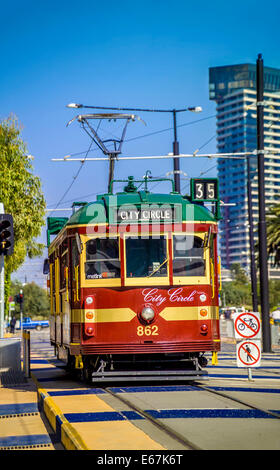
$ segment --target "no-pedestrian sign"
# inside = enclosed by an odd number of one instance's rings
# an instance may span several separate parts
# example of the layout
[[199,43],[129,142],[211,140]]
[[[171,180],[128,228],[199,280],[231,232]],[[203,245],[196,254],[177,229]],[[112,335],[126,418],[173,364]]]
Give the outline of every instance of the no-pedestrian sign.
[[251,341],[249,340],[245,340],[239,342],[236,347],[237,361],[237,367],[245,367],[247,368],[252,367],[259,367],[261,360],[261,340],[255,340]]
[[234,315],[234,330],[236,339],[257,339],[261,338],[261,329],[260,314],[257,312],[245,312],[239,313]]

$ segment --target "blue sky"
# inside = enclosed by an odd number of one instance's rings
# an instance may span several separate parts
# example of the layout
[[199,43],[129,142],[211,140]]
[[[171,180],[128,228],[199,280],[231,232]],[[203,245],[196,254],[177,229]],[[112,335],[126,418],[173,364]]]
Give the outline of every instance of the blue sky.
[[[68,189],[79,169],[80,163],[54,163],[51,158],[88,151],[90,139],[76,122],[66,128],[66,123],[78,112],[65,107],[67,103],[76,102],[89,105],[172,109],[188,106],[202,106],[203,112],[199,114],[187,112],[178,115],[178,137],[181,153],[190,153],[199,148],[203,153],[216,151],[215,130],[215,103],[208,101],[208,67],[250,62],[255,63],[259,52],[263,54],[264,66],[280,67],[279,50],[279,27],[280,5],[277,0],[262,2],[250,0],[227,2],[218,0],[193,2],[187,0],[161,1],[154,0],[107,2],[62,0],[44,2],[16,1],[1,5],[1,32],[0,119],[6,118],[12,113],[18,117],[29,153],[34,155],[34,173],[41,177],[48,208],[54,208]],[[137,121],[129,124],[122,155],[161,155],[172,151],[172,119],[170,114],[138,113],[147,125]],[[70,207],[73,200],[91,200],[95,193],[107,191],[108,164],[88,162],[84,166],[59,207]],[[115,177],[122,178],[131,174],[141,178],[148,168],[155,177],[172,170],[172,161],[149,161],[117,163]],[[197,161],[185,159],[181,161],[181,169],[191,178],[204,172],[209,176],[215,176],[215,161],[207,159]],[[101,127],[103,136],[120,135],[120,123],[111,124],[104,122]],[[100,152],[93,147],[88,156],[101,156]],[[182,180],[182,187],[188,189],[188,180]],[[46,241],[44,228],[42,238]],[[31,280],[30,269],[27,280]]]

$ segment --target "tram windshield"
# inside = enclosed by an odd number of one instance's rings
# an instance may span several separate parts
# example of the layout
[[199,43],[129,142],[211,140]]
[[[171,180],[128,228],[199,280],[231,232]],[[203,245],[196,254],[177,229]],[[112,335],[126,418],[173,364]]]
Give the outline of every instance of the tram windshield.
[[99,237],[87,241],[86,246],[86,251],[85,274],[86,279],[116,278],[120,277],[119,243],[118,238],[116,237]]
[[166,238],[163,236],[154,237],[150,236],[145,237],[131,236],[126,238],[126,272],[128,278],[159,277],[167,277],[167,266],[168,262],[167,255],[167,247]]
[[204,254],[203,239],[197,236],[191,235],[173,235],[173,276],[205,276],[205,265]]

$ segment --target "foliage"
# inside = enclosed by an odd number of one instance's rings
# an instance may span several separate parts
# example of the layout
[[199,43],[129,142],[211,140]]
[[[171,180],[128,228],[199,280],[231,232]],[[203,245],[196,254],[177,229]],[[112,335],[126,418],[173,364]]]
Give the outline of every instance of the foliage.
[[10,294],[10,277],[12,272],[17,270],[24,261],[26,256],[33,257],[41,254],[45,245],[36,243],[34,239],[40,235],[41,228],[44,224],[45,206],[45,202],[41,187],[41,182],[39,177],[33,175],[32,171],[33,169],[25,144],[20,136],[21,132],[16,118],[11,117],[0,122],[0,152],[1,156],[0,177],[0,200],[4,205],[5,213],[12,214],[14,223],[14,251],[13,255],[5,257],[5,302],[7,311],[7,300]]
[[[224,282],[222,286],[221,297],[223,303],[227,306],[237,306],[235,307],[247,306],[248,308],[252,308],[252,300],[251,283],[241,266],[237,264],[233,264],[231,267],[231,271],[233,275],[233,282]],[[280,280],[269,280],[269,306],[271,311],[277,307],[280,303]],[[258,290],[257,294],[258,298],[258,304],[260,307],[260,287],[258,283]]]
[[241,266],[241,265],[237,263],[233,263],[230,267],[230,270],[234,279],[235,282],[239,284],[248,284],[248,278],[244,270]]
[[[49,296],[46,290],[42,288],[35,283],[34,282],[23,285],[18,281],[11,281],[11,297],[15,298],[16,294],[17,296],[22,288],[24,297],[23,308],[23,313],[25,316],[36,317],[48,317],[50,309],[49,300]],[[19,304],[15,303],[15,312],[17,318],[20,312]]]
[[268,254],[274,258],[273,263],[275,267],[280,267],[280,204],[275,205],[271,206],[267,214],[267,242]]

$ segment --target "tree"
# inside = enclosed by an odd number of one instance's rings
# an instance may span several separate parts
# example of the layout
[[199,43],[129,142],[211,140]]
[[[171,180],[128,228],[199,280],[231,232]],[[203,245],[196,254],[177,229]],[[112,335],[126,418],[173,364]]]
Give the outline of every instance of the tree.
[[[11,282],[11,289],[10,293],[13,298],[18,295],[21,289],[23,290],[24,299],[23,306],[23,312],[24,316],[37,317],[48,317],[50,309],[49,300],[49,296],[46,290],[42,288],[35,283],[34,282],[23,285],[18,281],[16,280]],[[20,309],[19,304],[15,304],[15,314],[19,317]]]
[[244,270],[239,263],[234,263],[230,266],[230,270],[232,274],[234,279],[237,283],[244,284],[248,284],[248,279]]
[[268,255],[274,257],[273,263],[275,268],[280,266],[280,204],[275,204],[277,205],[271,206],[267,214],[267,241]]
[[0,200],[4,205],[4,212],[12,214],[14,223],[14,254],[10,256],[5,256],[5,303],[7,309],[7,300],[9,296],[11,273],[17,270],[24,261],[27,256],[31,258],[42,254],[44,245],[36,243],[35,239],[41,234],[41,228],[45,223],[44,219],[46,203],[41,188],[41,182],[39,177],[33,175],[33,168],[27,150],[26,145],[20,136],[21,132],[18,122],[16,118],[11,117],[0,122],[0,153],[1,157],[0,172]]

